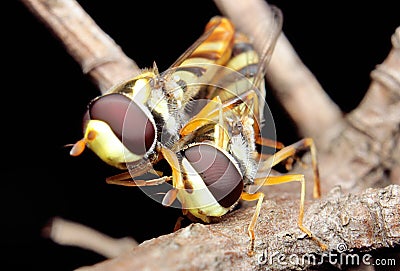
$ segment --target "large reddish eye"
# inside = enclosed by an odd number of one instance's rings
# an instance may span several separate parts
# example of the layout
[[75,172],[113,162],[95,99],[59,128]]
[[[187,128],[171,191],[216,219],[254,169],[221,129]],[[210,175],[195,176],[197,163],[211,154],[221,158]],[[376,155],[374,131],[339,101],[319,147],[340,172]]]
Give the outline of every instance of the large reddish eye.
[[220,205],[226,208],[230,207],[239,199],[243,189],[243,184],[242,177],[236,166],[233,163],[225,154],[213,146],[206,144],[199,144],[190,147],[184,151],[184,157],[189,161],[191,165],[199,174],[214,197],[218,201]]
[[149,150],[155,140],[155,128],[144,111],[133,101],[124,95],[116,93],[101,96],[93,101],[92,101],[89,107],[89,111],[90,119],[103,121],[107,123],[115,134],[121,141],[127,149],[136,154],[143,155]]

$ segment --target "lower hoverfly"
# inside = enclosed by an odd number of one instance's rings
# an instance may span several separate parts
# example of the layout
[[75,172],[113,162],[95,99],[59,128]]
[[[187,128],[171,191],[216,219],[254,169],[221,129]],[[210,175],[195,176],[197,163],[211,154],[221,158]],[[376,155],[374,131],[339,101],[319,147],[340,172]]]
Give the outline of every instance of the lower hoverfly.
[[[301,230],[318,242],[321,247],[326,248],[303,224],[305,189],[304,176],[299,174],[273,176],[269,174],[271,167],[295,155],[299,150],[310,148],[314,175],[314,196],[319,197],[319,180],[315,148],[311,139],[304,139],[292,145],[282,148],[274,154],[266,157],[256,150],[256,144],[273,146],[278,143],[263,138],[260,131],[263,118],[265,89],[264,84],[264,72],[281,29],[282,17],[279,9],[274,8],[275,16],[271,36],[267,37],[262,54],[258,57],[249,41],[244,35],[235,32],[233,25],[227,18],[216,17],[210,21],[208,31],[174,64],[172,69],[160,76],[155,72],[150,73],[146,72],[114,88],[107,94],[93,100],[89,106],[84,140],[79,141],[72,150],[73,156],[83,151],[82,144],[87,144],[98,156],[111,165],[121,168],[127,167],[130,175],[125,173],[108,178],[107,183],[129,186],[150,186],[172,181],[172,188],[164,195],[162,203],[169,206],[177,199],[180,203],[184,213],[190,217],[208,223],[219,218],[233,209],[240,200],[252,201],[257,200],[256,210],[248,227],[249,241],[248,255],[253,255],[255,237],[254,230],[264,196],[257,188],[264,185],[272,185],[296,181],[301,183],[301,198],[298,224]],[[162,159],[165,159],[171,167],[172,176],[164,176],[160,173],[152,171],[160,177],[149,180],[127,180],[128,176],[133,178],[152,170],[151,165]],[[212,48],[213,41],[223,46],[218,49],[218,56],[209,61],[223,66],[212,65],[198,58],[212,55],[203,48]],[[194,113],[190,111],[190,102],[201,98],[209,100],[205,105]]]
[[[185,213],[208,223],[218,219],[233,209],[240,199],[247,201],[258,201],[255,212],[248,227],[250,242],[248,248],[248,254],[253,256],[255,236],[254,230],[264,197],[263,192],[257,192],[260,186],[273,185],[296,181],[301,183],[301,196],[299,218],[299,228],[318,243],[324,250],[327,246],[313,236],[310,230],[303,226],[305,191],[305,180],[303,175],[297,174],[274,176],[270,175],[271,167],[295,155],[299,151],[310,148],[314,175],[314,197],[320,197],[319,176],[317,165],[316,152],[312,139],[307,138],[281,149],[273,155],[266,158],[256,150],[256,143],[267,145],[273,143],[261,137],[258,122],[262,120],[262,113],[259,108],[260,99],[265,91],[263,75],[267,59],[271,53],[273,44],[265,47],[260,59],[245,35],[237,34],[235,39],[234,52],[226,67],[234,67],[239,72],[225,71],[218,77],[219,83],[214,82],[214,86],[224,86],[224,89],[215,88],[207,93],[212,100],[194,117],[188,121],[180,131],[181,136],[190,135],[190,140],[184,138],[182,145],[175,145],[176,155],[171,154],[169,163],[173,166],[173,187],[164,199],[164,204],[171,203],[176,197],[182,203]],[[260,89],[262,95],[257,95]]]

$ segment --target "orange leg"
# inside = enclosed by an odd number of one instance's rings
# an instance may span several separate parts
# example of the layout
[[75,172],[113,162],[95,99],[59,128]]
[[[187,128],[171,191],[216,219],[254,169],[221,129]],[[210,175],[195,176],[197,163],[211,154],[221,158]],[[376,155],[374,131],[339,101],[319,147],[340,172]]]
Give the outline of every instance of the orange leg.
[[257,135],[256,138],[256,143],[263,146],[279,149],[281,149],[285,147],[283,143],[270,139],[263,137],[262,137],[259,135]]
[[[168,191],[165,195],[163,199],[162,204],[166,206],[170,206],[177,197],[178,189],[184,187],[180,171],[178,159],[175,154],[170,150],[165,148],[161,148],[161,152],[163,156],[172,168],[172,176],[165,176],[148,180],[132,179],[130,172],[126,172],[107,178],[106,181],[108,184],[112,184],[126,186],[134,187],[145,186],[154,186],[162,184],[166,182],[174,181],[174,188]],[[158,174],[162,174],[153,170],[152,172]]]
[[175,232],[181,228],[182,222],[184,219],[184,217],[180,216],[177,220],[174,227],[173,232]]
[[[287,159],[294,156],[298,151],[309,148],[311,153],[311,160],[314,176],[314,183],[313,194],[314,198],[320,198],[320,186],[319,173],[317,165],[317,160],[316,149],[313,140],[310,138],[305,138],[291,145],[284,147],[273,155],[262,161],[261,161],[259,173],[264,171],[268,174],[269,170],[268,169]],[[274,176],[262,177],[254,179],[254,186],[274,185],[279,184],[296,181],[300,182],[301,184],[300,206],[298,222],[299,228],[314,240],[315,240],[322,249],[327,249],[327,246],[320,241],[312,234],[310,230],[303,226],[305,192],[305,180],[303,175],[299,174],[291,174],[293,175]],[[251,255],[254,253],[254,230],[260,211],[262,202],[264,198],[264,194],[259,192],[252,194],[243,191],[241,198],[244,200],[249,201],[258,200],[255,212],[249,225],[248,232],[250,238],[250,242],[248,250],[248,254]]]
[[255,235],[254,231],[256,224],[261,208],[263,200],[265,195],[261,192],[253,194],[249,194],[245,192],[243,192],[241,196],[241,199],[247,201],[251,201],[258,200],[256,208],[249,225],[248,228],[248,233],[250,240],[247,253],[250,257],[254,255],[254,249]]
[[[227,131],[226,123],[224,122],[223,111],[223,105],[219,97],[217,95],[209,102],[206,105],[199,113],[186,123],[184,127],[180,129],[180,134],[183,139],[182,143],[178,142],[176,145],[177,149],[182,145],[187,143],[185,137],[189,135],[199,131],[200,128],[202,132],[205,132],[204,128],[207,129],[213,128],[214,132],[215,145],[222,149],[226,149],[230,138]],[[216,119],[211,118],[209,115],[210,112],[217,112]]]
[[[192,118],[192,120],[197,119],[201,119],[208,120],[208,122],[219,119],[223,113],[243,105],[247,105],[244,110],[243,114],[253,115],[254,113],[252,110],[253,105],[258,103],[258,99],[257,95],[254,90],[249,90],[239,95],[227,100],[222,102],[218,96],[214,97],[197,115]],[[180,134],[183,136],[191,133],[197,128],[199,123],[195,125],[191,124],[191,120],[181,129]],[[258,128],[258,118],[255,122]],[[256,118],[259,116],[255,116]]]
[[[300,229],[304,232],[311,238],[318,243],[318,244],[323,250],[327,250],[327,246],[314,236],[310,230],[303,225],[304,212],[305,190],[305,180],[303,175],[299,174],[292,174],[294,175],[272,176],[268,176],[270,177],[256,179],[257,182],[262,182],[262,185],[274,185],[297,181],[301,183],[300,206],[299,210],[298,225]],[[248,250],[248,255],[251,256],[254,254],[254,244],[255,236],[254,231],[256,224],[260,211],[264,197],[264,194],[260,192],[254,194],[250,194],[246,192],[243,192],[241,198],[242,200],[251,201],[258,200],[256,208],[250,223],[248,227],[248,232],[250,239]]]
[[310,138],[304,138],[304,139],[283,148],[270,157],[265,160],[260,162],[260,166],[261,170],[266,170],[264,169],[270,168],[274,166],[288,158],[292,157],[301,150],[310,149],[311,157],[311,161],[314,178],[313,195],[314,198],[320,198],[321,193],[320,190],[320,183],[319,172],[317,162],[317,155],[315,146],[313,140]]
[[129,172],[125,172],[120,174],[109,177],[106,180],[107,183],[110,184],[125,186],[135,187],[142,186],[152,186],[159,185],[163,183],[171,181],[172,177],[170,176],[166,176],[149,180],[139,180],[135,179],[135,180],[130,176]]

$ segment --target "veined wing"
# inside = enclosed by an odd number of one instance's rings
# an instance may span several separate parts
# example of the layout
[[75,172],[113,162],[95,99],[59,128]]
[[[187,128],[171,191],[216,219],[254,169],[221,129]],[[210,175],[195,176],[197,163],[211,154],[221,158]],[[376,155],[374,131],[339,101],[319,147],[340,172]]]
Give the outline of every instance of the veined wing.
[[233,25],[229,19],[219,16],[213,16],[208,23],[203,34],[170,66],[170,69],[190,64],[203,63],[207,62],[224,65],[229,59],[231,54],[235,30]]
[[215,86],[209,89],[207,98],[211,99],[216,96],[219,96],[223,103],[235,97],[239,97],[252,88],[257,93],[258,99],[258,106],[253,107],[255,118],[259,121],[263,122],[263,113],[265,102],[265,81],[264,79],[268,64],[275,46],[277,40],[281,32],[283,17],[280,9],[276,7],[272,7],[273,16],[270,26],[270,33],[265,37],[263,42],[262,51],[258,55],[250,39],[242,33],[236,33],[232,53],[232,57],[226,65],[226,69],[221,70],[211,83]]
[[231,56],[235,32],[235,28],[229,19],[219,16],[214,16],[205,27],[205,32],[172,64],[170,68],[161,75],[166,81],[173,80],[182,88],[182,104],[185,104],[196,96],[205,96],[199,91],[205,89],[205,83],[209,82],[215,74],[215,67],[221,65],[225,65]]
[[[142,87],[143,83],[139,83],[140,86],[136,86],[137,82],[141,80],[145,82],[154,79],[161,78],[165,82],[173,82],[177,81],[178,85],[183,89],[184,95],[183,100],[190,100],[197,93],[188,93],[189,88],[185,87],[189,84],[195,84],[200,80],[203,82],[210,79],[204,78],[214,72],[206,68],[208,67],[203,64],[210,64],[225,65],[231,56],[235,32],[234,26],[227,18],[219,16],[214,16],[208,23],[203,34],[165,71],[160,75],[156,66],[151,69],[144,69],[141,74],[133,78],[111,88],[107,93],[125,93],[131,96],[136,96],[140,89],[143,93]],[[172,87],[177,85],[171,84]]]

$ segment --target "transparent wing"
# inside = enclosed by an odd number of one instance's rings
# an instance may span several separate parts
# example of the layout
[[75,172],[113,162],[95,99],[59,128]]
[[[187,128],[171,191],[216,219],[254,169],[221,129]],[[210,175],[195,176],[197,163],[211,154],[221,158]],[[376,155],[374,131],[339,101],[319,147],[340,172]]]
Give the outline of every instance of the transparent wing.
[[282,30],[283,16],[281,10],[275,6],[271,6],[272,17],[272,21],[270,29],[270,33],[264,40],[262,48],[263,48],[260,54],[260,59],[257,74],[256,72],[254,84],[257,87],[263,79],[265,75],[267,68],[277,41],[280,35]]
[[[231,95],[239,95],[247,91],[251,88],[263,92],[264,77],[276,43],[281,31],[283,18],[282,13],[279,8],[272,6],[271,8],[272,12],[271,21],[268,25],[269,29],[268,34],[261,38],[259,37],[256,38],[263,41],[259,42],[261,48],[260,52],[257,53],[252,42],[256,37],[247,37],[246,34],[240,32],[236,33],[232,56],[228,63],[226,65],[227,69],[220,71],[213,79],[212,83],[214,87],[208,91],[208,98],[211,99],[216,96],[220,96],[222,101],[228,100],[231,96],[225,92],[231,92]],[[265,94],[261,96],[264,98]]]
[[222,21],[222,17],[216,16],[212,19],[215,20],[215,23],[202,34],[186,51],[182,54],[180,56],[169,68],[169,70],[175,68],[179,66],[188,58],[192,55],[195,50],[199,48],[199,46],[203,44],[211,35],[215,30],[215,29],[221,25]]
[[231,56],[235,32],[235,28],[230,20],[224,17],[218,16],[214,16],[208,23],[203,34],[173,63],[169,69],[162,73],[162,76],[166,82],[176,82],[170,85],[182,90],[177,92],[177,98],[180,99],[182,105],[184,105],[192,99],[204,97],[206,86],[217,71],[217,67],[221,65],[225,65]]

